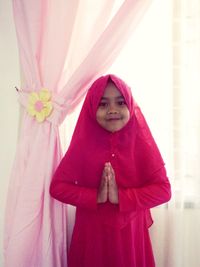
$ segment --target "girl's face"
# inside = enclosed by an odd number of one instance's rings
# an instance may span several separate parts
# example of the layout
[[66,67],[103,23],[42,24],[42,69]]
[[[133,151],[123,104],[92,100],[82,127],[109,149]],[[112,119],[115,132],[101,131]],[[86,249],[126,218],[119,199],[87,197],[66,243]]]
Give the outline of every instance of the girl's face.
[[126,125],[129,120],[130,116],[130,113],[124,98],[120,92],[112,82],[109,82],[99,103],[99,105],[96,114],[96,119],[99,124],[105,129],[111,132],[113,132],[117,131],[121,129]]

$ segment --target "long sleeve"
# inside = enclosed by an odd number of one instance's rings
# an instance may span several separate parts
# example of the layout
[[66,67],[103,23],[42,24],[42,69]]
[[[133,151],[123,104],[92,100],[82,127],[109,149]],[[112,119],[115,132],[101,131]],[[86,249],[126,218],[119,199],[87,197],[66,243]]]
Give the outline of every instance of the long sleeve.
[[64,203],[73,205],[79,207],[90,209],[96,209],[97,207],[97,190],[95,189],[88,188],[82,187],[65,182],[62,182],[58,180],[59,181],[53,181],[51,184],[50,188],[50,192],[51,196],[60,201]]
[[67,204],[88,209],[97,209],[97,190],[96,188],[80,186],[78,181],[77,180],[79,179],[75,179],[72,177],[79,177],[81,172],[81,168],[74,168],[72,163],[73,162],[68,159],[66,161],[66,157],[63,157],[63,158],[57,169],[52,179],[52,181],[50,187],[50,195],[57,200]]
[[120,211],[124,212],[127,211],[134,211],[142,209],[148,209],[162,204],[169,201],[171,197],[171,187],[168,179],[166,175],[166,171],[164,166],[159,170],[153,174],[152,181],[154,182],[146,184],[142,187],[138,188],[119,188],[119,205]]

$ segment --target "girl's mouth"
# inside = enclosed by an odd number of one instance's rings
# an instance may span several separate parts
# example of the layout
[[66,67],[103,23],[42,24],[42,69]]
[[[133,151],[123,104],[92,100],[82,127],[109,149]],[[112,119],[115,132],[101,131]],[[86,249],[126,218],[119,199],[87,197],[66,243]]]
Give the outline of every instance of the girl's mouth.
[[109,121],[116,121],[121,120],[121,117],[110,117],[105,120]]

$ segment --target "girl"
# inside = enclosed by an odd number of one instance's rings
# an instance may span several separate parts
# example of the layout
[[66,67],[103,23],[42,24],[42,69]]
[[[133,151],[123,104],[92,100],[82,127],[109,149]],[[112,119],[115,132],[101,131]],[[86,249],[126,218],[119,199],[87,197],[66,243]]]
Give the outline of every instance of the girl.
[[171,197],[170,184],[166,174],[163,160],[146,122],[138,106],[132,97],[130,89],[122,80],[112,74],[101,77],[95,81],[88,92],[81,111],[69,148],[56,171],[50,187],[50,194],[59,201],[76,206],[76,217],[68,261],[69,267],[151,267],[155,266],[148,229],[152,223],[149,209],[168,201]]

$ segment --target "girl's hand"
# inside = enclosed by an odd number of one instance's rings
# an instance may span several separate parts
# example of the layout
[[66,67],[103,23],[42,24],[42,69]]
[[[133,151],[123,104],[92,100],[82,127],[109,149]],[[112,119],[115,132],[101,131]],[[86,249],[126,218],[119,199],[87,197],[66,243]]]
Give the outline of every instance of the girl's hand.
[[102,174],[102,176],[101,181],[98,192],[97,199],[97,203],[105,203],[108,199],[108,168],[106,163]]
[[111,163],[107,163],[108,173],[108,200],[113,204],[117,204],[119,203],[118,194],[118,189],[115,177],[115,173],[113,168],[112,167]]

